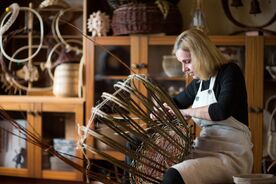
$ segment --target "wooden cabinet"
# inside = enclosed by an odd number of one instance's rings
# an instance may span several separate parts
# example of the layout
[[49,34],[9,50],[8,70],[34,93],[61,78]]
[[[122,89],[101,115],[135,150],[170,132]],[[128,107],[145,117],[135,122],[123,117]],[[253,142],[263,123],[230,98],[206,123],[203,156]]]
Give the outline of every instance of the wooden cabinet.
[[[10,56],[11,54],[18,53],[14,58],[28,58],[26,62],[13,62],[3,57],[3,61],[0,71],[1,77],[0,102],[1,106],[12,118],[17,120],[28,131],[33,135],[37,135],[40,140],[58,149],[58,151],[72,154],[77,157],[82,158],[80,151],[76,150],[77,132],[77,124],[83,125],[84,117],[84,98],[80,97],[54,97],[52,91],[53,81],[54,69],[53,65],[65,62],[75,62],[79,61],[81,57],[82,39],[81,33],[63,21],[68,21],[76,27],[82,29],[83,1],[63,1],[53,2],[43,1],[43,7],[39,2],[31,0],[27,2],[18,2],[19,6],[32,8],[37,11],[40,16],[44,26],[43,31],[39,25],[38,17],[27,11],[21,11],[13,26],[3,36],[3,38],[8,38],[8,42],[3,45]],[[49,154],[33,144],[25,141],[26,137],[16,137],[22,135],[6,121],[1,118],[0,141],[0,175],[17,176],[48,179],[69,180],[82,180],[82,174],[78,172],[58,159]],[[36,51],[41,40],[42,40],[42,48],[34,58],[30,58]],[[9,6],[13,2],[5,2],[1,8],[1,14],[4,13],[4,7]],[[10,35],[14,29],[18,29],[25,26],[25,31],[17,31],[15,35]],[[82,165],[82,159],[72,159]],[[5,130],[16,131],[13,136]],[[41,39],[40,32],[44,32],[44,40]],[[49,59],[51,66],[47,73],[47,68]],[[48,58],[51,52],[53,53],[51,58]],[[14,79],[20,81],[15,84]],[[55,51],[51,50],[56,47]]]
[[[177,77],[167,77],[163,75],[162,64],[162,56],[170,54],[176,36],[160,36],[138,35],[130,36],[112,36],[95,38],[96,44],[86,39],[84,41],[84,47],[86,66],[86,79],[86,118],[88,119],[90,115],[90,109],[96,104],[99,99],[101,92],[113,90],[111,85],[118,80],[126,79],[126,75],[134,72],[148,75],[164,84],[163,87],[168,90],[171,84],[178,86],[174,90],[179,91],[189,80]],[[241,59],[241,66],[244,72],[248,95],[249,117],[249,126],[252,132],[252,140],[254,144],[253,150],[254,154],[254,164],[253,172],[257,173],[261,172],[263,144],[263,114],[264,104],[269,97],[275,94],[276,90],[275,79],[267,79],[266,74],[265,67],[268,61],[267,54],[268,47],[276,50],[276,36],[217,36],[211,35],[210,38],[218,47],[230,47],[239,50]],[[123,75],[110,73],[106,76],[97,77],[97,71],[99,67],[98,62],[102,66],[101,62],[105,62],[112,56],[103,56],[108,55],[105,50],[99,48],[102,46],[106,48],[114,47],[122,47],[129,52],[129,59],[122,58],[133,71],[129,71]],[[84,22],[86,22],[89,15],[95,11],[100,10],[104,12],[110,12],[110,8],[107,7],[105,2],[88,1],[84,0]],[[84,27],[85,34],[87,32],[87,27]],[[101,55],[106,59],[100,58]],[[276,58],[275,61],[274,66],[276,63]],[[108,73],[110,71],[104,71]],[[122,68],[127,69],[121,66]]]
[[[170,87],[176,85],[176,91],[180,90],[189,81],[182,77],[167,77],[164,73],[162,66],[162,56],[171,54],[172,47],[176,37],[172,36],[130,35],[132,36],[116,36],[100,37],[94,38],[95,42],[86,40],[84,46],[86,65],[86,79],[90,79],[86,81],[86,117],[89,118],[90,114],[90,110],[100,99],[100,94],[104,91],[113,91],[112,85],[117,81],[125,79],[127,75],[133,73],[146,74],[156,80],[158,80],[162,87],[169,92]],[[253,172],[257,173],[261,171],[262,154],[263,116],[262,111],[264,107],[264,99],[268,97],[264,93],[265,90],[275,88],[275,84],[270,80],[269,84],[264,81],[264,51],[266,46],[275,44],[275,37],[249,36],[210,36],[211,40],[219,47],[226,48],[235,48],[239,53],[240,66],[244,72],[247,87],[249,111],[249,126],[252,132],[252,140],[254,144],[253,150],[254,154],[254,165]],[[112,56],[108,54],[105,49],[116,52],[116,49],[122,52],[118,56],[131,70],[129,70],[121,64]],[[108,68],[108,62],[114,62],[109,64],[113,66],[117,66],[119,71],[116,71],[116,68]],[[101,67],[101,71],[97,70]]]
[[[14,119],[19,122],[25,127],[25,129],[33,135],[37,136],[39,140],[47,144],[51,145],[59,151],[63,153],[71,154],[82,159],[81,151],[76,149],[77,135],[77,125],[83,125],[84,109],[84,100],[80,98],[67,98],[47,97],[35,96],[37,97],[23,96],[0,96],[1,107]],[[48,179],[71,180],[82,180],[82,174],[54,157],[33,144],[24,140],[24,136],[20,138],[16,137],[23,135],[14,128],[5,120],[1,120],[1,146],[0,175],[17,176]],[[20,152],[20,148],[26,150],[21,154],[22,158],[16,164],[16,157]],[[71,157],[70,158],[79,164],[82,164],[82,161]],[[14,135],[8,134],[7,130],[14,133]]]

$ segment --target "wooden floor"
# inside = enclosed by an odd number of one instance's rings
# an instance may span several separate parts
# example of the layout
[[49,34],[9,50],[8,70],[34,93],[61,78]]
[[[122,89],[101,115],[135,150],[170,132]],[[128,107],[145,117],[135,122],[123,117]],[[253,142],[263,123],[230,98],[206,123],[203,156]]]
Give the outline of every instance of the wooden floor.
[[52,180],[46,180],[31,178],[14,177],[4,176],[0,176],[0,183],[3,184],[85,184],[85,182],[78,182],[68,181]]

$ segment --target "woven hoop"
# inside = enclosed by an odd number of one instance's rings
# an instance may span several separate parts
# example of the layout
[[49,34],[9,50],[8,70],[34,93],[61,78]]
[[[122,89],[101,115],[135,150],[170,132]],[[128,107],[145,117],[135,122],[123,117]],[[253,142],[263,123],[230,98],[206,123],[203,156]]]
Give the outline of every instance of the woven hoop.
[[182,26],[182,20],[181,15],[176,5],[170,4],[169,12],[167,17],[165,18],[156,4],[152,3],[130,3],[121,6],[115,10],[114,9],[111,26],[114,34],[115,35],[137,34],[160,33],[173,34],[177,34],[181,32]]

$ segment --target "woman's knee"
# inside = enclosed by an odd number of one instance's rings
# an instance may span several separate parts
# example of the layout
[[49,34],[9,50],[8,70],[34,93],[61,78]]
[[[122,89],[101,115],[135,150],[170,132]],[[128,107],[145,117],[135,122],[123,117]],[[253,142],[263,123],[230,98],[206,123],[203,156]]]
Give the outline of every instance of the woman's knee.
[[185,184],[183,180],[181,175],[180,174],[177,170],[173,168],[169,168],[165,173],[163,177],[163,181],[162,184]]

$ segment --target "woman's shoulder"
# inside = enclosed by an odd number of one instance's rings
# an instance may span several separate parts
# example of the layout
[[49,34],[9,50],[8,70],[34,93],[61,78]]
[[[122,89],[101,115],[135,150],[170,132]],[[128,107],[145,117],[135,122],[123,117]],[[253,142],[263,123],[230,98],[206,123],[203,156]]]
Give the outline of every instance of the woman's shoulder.
[[228,62],[230,63],[227,63],[223,65],[222,64],[221,70],[225,70],[223,71],[228,70],[237,71],[241,71],[241,70],[237,63],[233,62]]
[[225,64],[219,69],[218,73],[217,78],[221,79],[221,81],[223,81],[227,79],[228,80],[238,81],[242,81],[244,80],[244,76],[242,71],[238,64],[234,63],[235,62],[232,62]]
[[243,75],[242,72],[241,68],[238,66],[239,65],[233,62],[231,62],[226,64],[225,64],[220,67],[222,68],[220,68],[218,73],[221,75],[224,75],[239,74]]

